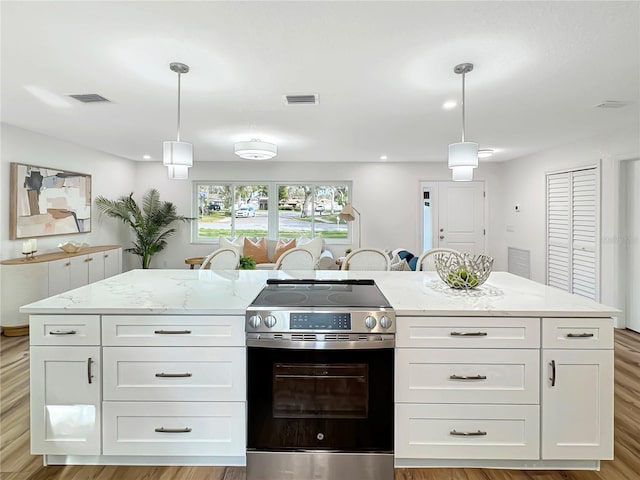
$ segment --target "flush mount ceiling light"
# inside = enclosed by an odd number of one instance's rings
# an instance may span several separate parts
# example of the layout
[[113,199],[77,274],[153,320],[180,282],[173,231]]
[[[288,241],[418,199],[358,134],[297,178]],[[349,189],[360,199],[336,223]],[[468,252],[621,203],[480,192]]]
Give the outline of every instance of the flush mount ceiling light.
[[[169,178],[182,179],[188,177],[188,168],[193,165],[193,144],[180,141],[180,112],[181,75],[189,72],[189,66],[178,62],[174,62],[170,64],[170,69],[178,74],[178,92],[177,125],[177,141],[167,141],[163,142],[163,164],[168,167],[168,172]],[[185,167],[177,169],[172,167]]]
[[253,139],[249,141],[236,143],[234,147],[235,154],[244,159],[257,160],[267,160],[277,156],[277,145],[272,143],[264,142],[258,139]]
[[454,67],[454,73],[462,75],[462,135],[461,142],[450,144],[448,148],[448,166],[452,171],[452,179],[455,181],[471,181],[473,178],[473,169],[478,166],[478,144],[473,142],[465,142],[465,75],[473,70],[473,64],[469,63],[462,63]]

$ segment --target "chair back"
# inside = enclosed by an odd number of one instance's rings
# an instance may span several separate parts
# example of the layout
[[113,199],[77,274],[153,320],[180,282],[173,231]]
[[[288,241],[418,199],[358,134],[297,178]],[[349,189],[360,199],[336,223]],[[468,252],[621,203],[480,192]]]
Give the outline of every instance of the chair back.
[[300,248],[294,248],[284,252],[278,259],[274,268],[277,270],[314,270],[315,266],[315,261],[312,253],[306,249]]
[[382,249],[362,248],[354,250],[346,256],[341,266],[341,270],[357,270],[361,271],[365,270],[372,271],[386,271],[390,270],[390,258]]
[[232,248],[221,248],[216,250],[206,257],[200,267],[201,270],[205,269],[218,270],[234,270],[238,268],[240,256],[237,250]]
[[433,255],[437,253],[454,253],[459,254],[461,253],[453,249],[445,248],[434,248],[429,250],[424,251],[418,258],[416,265],[416,271],[435,271],[435,266],[434,259]]

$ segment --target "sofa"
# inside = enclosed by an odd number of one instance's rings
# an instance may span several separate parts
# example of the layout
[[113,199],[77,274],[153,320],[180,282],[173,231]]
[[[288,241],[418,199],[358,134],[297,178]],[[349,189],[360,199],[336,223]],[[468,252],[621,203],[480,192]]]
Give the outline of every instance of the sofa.
[[263,239],[249,238],[240,236],[233,240],[230,240],[224,237],[220,237],[219,242],[220,248],[233,248],[237,250],[241,256],[252,256],[256,262],[256,269],[274,269],[278,256],[285,251],[292,248],[301,248],[309,250],[313,256],[315,261],[315,269],[320,270],[338,269],[337,268],[332,252],[326,248],[323,237],[316,237],[312,239],[305,237],[301,237],[297,239]]

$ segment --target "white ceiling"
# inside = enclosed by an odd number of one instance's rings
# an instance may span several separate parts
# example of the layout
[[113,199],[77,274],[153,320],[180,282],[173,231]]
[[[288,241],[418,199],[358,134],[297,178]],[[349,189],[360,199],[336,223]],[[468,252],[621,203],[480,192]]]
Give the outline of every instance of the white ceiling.
[[[182,77],[182,140],[194,143],[196,161],[234,161],[233,143],[256,137],[279,144],[279,155],[272,161],[377,161],[386,154],[389,161],[445,161],[448,144],[460,140],[461,109],[443,110],[443,101],[461,97],[461,77],[452,72],[455,64],[472,61],[476,69],[467,76],[467,140],[499,151],[493,159],[506,160],[610,130],[639,129],[640,41],[639,2],[578,1],[512,2],[457,1],[319,2],[198,2],[2,1],[1,92],[3,122],[138,161],[146,154],[161,160],[163,140],[176,140],[177,75],[168,69],[171,61],[187,63],[192,71]],[[282,95],[317,93],[321,102],[316,106],[286,106]],[[64,95],[97,92],[113,103],[83,104]],[[29,93],[27,86],[42,89],[67,105],[53,108]],[[592,108],[606,99],[634,102],[622,109]]]

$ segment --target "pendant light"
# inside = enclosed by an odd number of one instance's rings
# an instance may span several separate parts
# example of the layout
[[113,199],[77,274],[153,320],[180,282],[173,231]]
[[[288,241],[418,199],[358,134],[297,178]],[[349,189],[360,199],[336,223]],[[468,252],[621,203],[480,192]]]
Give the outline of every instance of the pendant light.
[[469,181],[473,180],[473,169],[478,166],[478,144],[473,142],[465,142],[465,75],[473,70],[473,64],[469,63],[462,63],[454,67],[454,73],[462,75],[462,135],[461,142],[450,144],[448,148],[448,166],[452,171],[452,181]]
[[167,141],[163,142],[163,164],[168,167],[168,177],[174,179],[184,179],[188,178],[188,168],[193,165],[193,144],[180,141],[180,115],[181,99],[180,95],[181,91],[181,75],[189,72],[189,67],[185,64],[177,62],[170,63],[170,69],[178,74],[178,92],[177,125],[177,141]]

